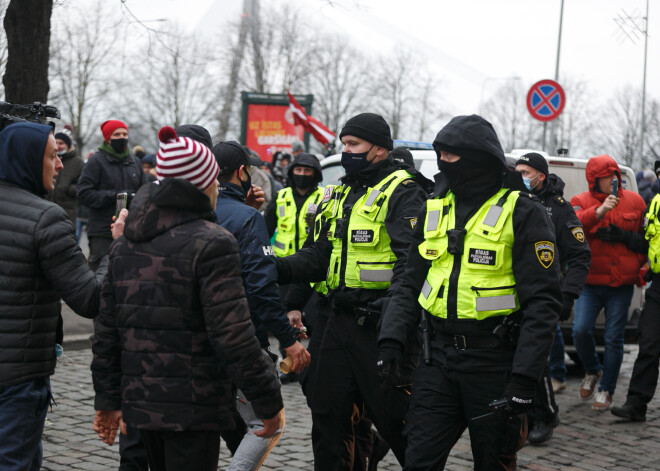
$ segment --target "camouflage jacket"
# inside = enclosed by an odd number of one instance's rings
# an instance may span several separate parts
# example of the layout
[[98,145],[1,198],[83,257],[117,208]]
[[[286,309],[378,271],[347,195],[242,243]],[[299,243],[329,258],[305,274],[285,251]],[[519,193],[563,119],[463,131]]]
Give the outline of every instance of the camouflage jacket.
[[260,418],[272,418],[283,406],[277,378],[262,353],[251,322],[241,276],[237,243],[231,234],[216,224],[208,198],[188,182],[180,179],[166,179],[159,185],[145,185],[136,193],[123,235],[111,246],[109,271],[102,292],[100,314],[95,323],[92,370],[95,392],[95,409],[122,410],[125,422],[138,428],[157,430],[221,430],[233,427],[230,411],[235,402],[231,381],[243,391]]

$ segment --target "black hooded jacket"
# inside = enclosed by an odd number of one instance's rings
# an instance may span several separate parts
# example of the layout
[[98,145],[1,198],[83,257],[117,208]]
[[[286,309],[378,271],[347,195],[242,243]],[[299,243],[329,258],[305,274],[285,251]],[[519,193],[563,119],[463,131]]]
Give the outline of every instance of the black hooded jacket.
[[97,316],[101,286],[107,270],[107,257],[95,273],[89,269],[86,259],[75,239],[74,228],[62,207],[41,198],[46,192],[42,182],[44,152],[51,127],[29,123],[21,123],[9,126],[0,133],[0,336],[2,343],[0,350],[0,386],[23,383],[35,379],[49,377],[54,371],[56,362],[55,345],[61,298],[78,314],[90,318]]
[[548,213],[553,223],[558,252],[557,262],[559,262],[563,274],[562,293],[571,297],[576,298],[580,295],[587,277],[591,260],[591,252],[586,240],[581,224],[569,202],[563,198],[563,190],[565,185],[562,179],[554,174],[549,174],[541,191],[534,194],[540,198]]
[[[445,367],[465,371],[511,371],[519,377],[523,377],[526,384],[533,391],[546,364],[561,303],[559,284],[559,266],[555,262],[545,269],[537,257],[535,243],[540,241],[555,242],[552,224],[543,206],[527,193],[521,193],[515,204],[512,219],[515,240],[510,255],[521,308],[516,316],[520,318],[520,332],[515,351],[472,348],[459,351],[450,347],[442,350]],[[491,178],[480,178],[488,175],[474,174],[473,181],[482,181],[485,187],[475,187],[473,192],[461,201],[456,197],[456,216],[457,226],[471,217],[487,199],[497,191],[504,182],[505,157],[494,130],[484,119],[474,116],[454,118],[437,136],[434,145],[436,152],[444,150],[476,162],[480,159],[495,159],[502,171],[499,177],[491,171]],[[420,255],[419,246],[424,240],[424,224],[426,213],[426,204],[417,217],[419,222],[413,232],[407,264],[400,288],[394,294],[385,313],[379,337],[379,346],[393,341],[401,346],[405,345],[407,338],[419,323],[420,306],[417,300],[432,263]],[[460,318],[456,323],[456,333],[460,334],[462,324]],[[435,325],[436,318],[428,316]],[[447,297],[452,296],[451,285]],[[440,178],[438,188],[443,186]],[[453,269],[460,269],[460,264]]]

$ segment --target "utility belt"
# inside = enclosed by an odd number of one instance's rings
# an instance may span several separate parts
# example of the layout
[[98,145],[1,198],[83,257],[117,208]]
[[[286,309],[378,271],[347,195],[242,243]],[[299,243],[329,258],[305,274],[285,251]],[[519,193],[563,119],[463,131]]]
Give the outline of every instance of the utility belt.
[[348,309],[339,308],[335,305],[333,310],[336,315],[347,316],[351,316],[355,319],[355,323],[359,326],[366,326],[371,325],[376,326],[380,318],[381,314],[380,310],[375,310],[363,305],[361,306],[354,306]]
[[435,317],[427,313],[427,317],[430,321],[432,331],[432,338],[457,350],[488,348],[514,348],[518,341],[520,315],[516,314],[508,316],[492,317],[480,321],[467,319],[445,319]]

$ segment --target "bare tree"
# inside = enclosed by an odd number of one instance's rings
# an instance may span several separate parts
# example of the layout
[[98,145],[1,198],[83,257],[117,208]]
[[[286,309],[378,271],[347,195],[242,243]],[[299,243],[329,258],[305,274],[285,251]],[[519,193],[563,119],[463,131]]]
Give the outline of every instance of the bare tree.
[[[364,111],[364,104],[369,91],[364,79],[368,76],[371,65],[371,61],[356,49],[349,45],[346,39],[336,36],[325,36],[320,39],[327,46],[323,47],[309,65],[309,85],[315,96],[313,115],[337,134],[342,126],[349,117],[359,111]],[[351,63],[350,67],[345,65]]]
[[10,0],[3,22],[7,40],[8,52],[5,72],[3,78],[6,100],[12,103],[31,103],[35,101],[47,102],[49,88],[48,77],[49,48],[50,40],[50,22],[53,6],[53,0]]
[[53,102],[59,107],[64,121],[72,124],[74,129],[74,140],[81,153],[96,131],[97,117],[106,104],[107,96],[114,83],[106,79],[112,72],[108,64],[116,64],[118,60],[122,60],[113,49],[116,39],[119,34],[119,18],[113,19],[105,1],[97,0],[94,5],[85,9],[70,7],[65,10],[57,11],[54,20],[50,77],[53,90]]
[[481,113],[485,119],[491,122],[497,133],[505,151],[510,151],[515,148],[541,148],[542,125],[531,117],[526,108],[526,100],[525,91],[521,82],[516,80],[507,80],[502,86],[498,88],[491,98],[484,103]]
[[217,129],[217,115],[215,111],[219,100],[217,82],[217,62],[210,48],[203,47],[203,38],[184,34],[175,26],[167,30],[158,40],[137,49],[135,58],[141,65],[131,67],[132,83],[141,85],[132,89],[129,95],[130,101],[138,106],[131,106],[131,120],[144,126],[148,136],[138,136],[143,139],[152,138],[163,125],[177,126],[182,124],[191,123],[202,125],[210,129]]
[[617,92],[612,99],[597,112],[601,118],[598,127],[590,138],[590,144],[595,154],[609,154],[619,162],[637,169],[641,163],[638,155],[640,134],[640,106],[641,94],[635,89],[628,87]]
[[[595,115],[594,110],[591,105],[594,96],[589,92],[586,82],[563,77],[561,82],[566,95],[566,106],[557,120],[555,141],[558,147],[569,149],[572,156],[589,156],[590,148],[588,144],[589,138],[596,126],[593,116]],[[557,149],[550,149],[551,154]]]

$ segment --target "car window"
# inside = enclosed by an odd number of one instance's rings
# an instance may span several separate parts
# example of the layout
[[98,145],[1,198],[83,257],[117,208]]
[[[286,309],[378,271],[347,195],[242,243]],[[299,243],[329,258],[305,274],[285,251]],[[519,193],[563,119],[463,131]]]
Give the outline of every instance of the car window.
[[322,170],[323,179],[321,183],[322,186],[332,185],[336,185],[340,184],[339,179],[344,176],[345,173],[343,168],[339,162],[331,163],[323,167]]

